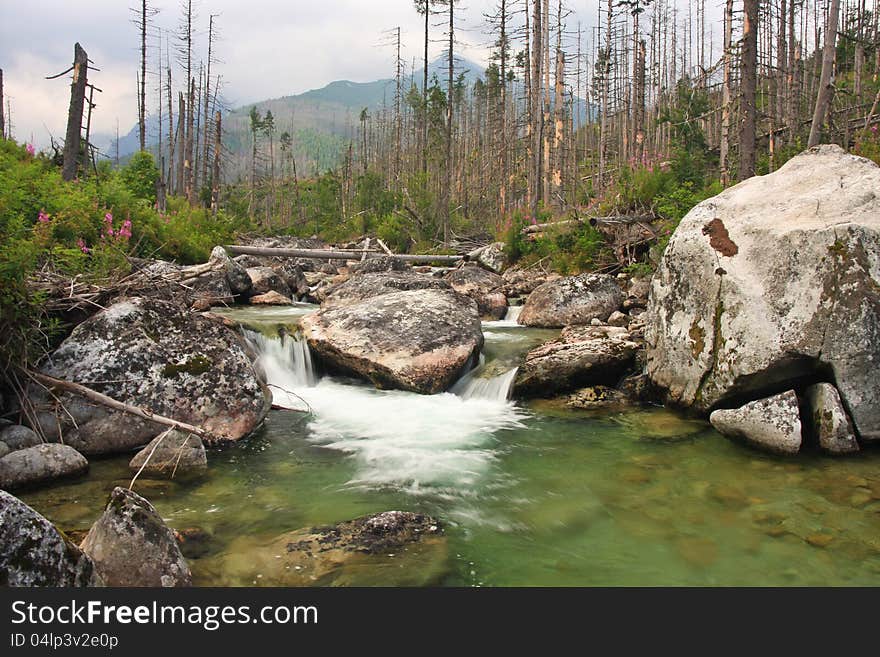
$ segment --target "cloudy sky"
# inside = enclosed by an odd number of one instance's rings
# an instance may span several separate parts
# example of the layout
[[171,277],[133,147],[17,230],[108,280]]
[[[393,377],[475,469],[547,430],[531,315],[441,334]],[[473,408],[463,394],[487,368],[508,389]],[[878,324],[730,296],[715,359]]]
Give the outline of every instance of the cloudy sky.
[[[215,49],[220,61],[215,70],[223,76],[223,95],[231,107],[320,87],[334,80],[369,81],[394,75],[394,52],[388,30],[401,26],[405,62],[422,56],[422,20],[413,7],[413,0],[193,0],[199,44],[196,62],[204,57],[208,18],[214,13],[221,38]],[[11,100],[15,138],[46,146],[50,133],[57,138],[63,136],[69,90],[69,77],[48,81],[43,78],[64,71],[72,61],[74,42],[79,41],[100,70],[90,74],[90,80],[103,90],[93,117],[94,132],[114,134],[117,122],[124,135],[137,120],[136,75],[138,68],[139,35],[131,20],[130,8],[140,4],[139,0],[0,0],[0,67],[4,72],[5,95]],[[496,0],[461,0],[458,53],[483,65],[487,54],[484,16]],[[180,21],[182,0],[150,0],[160,12],[153,20],[156,28],[150,40],[151,67],[155,66],[159,28],[174,31]],[[596,23],[596,0],[568,0],[566,4],[577,8],[566,23],[574,31],[579,21],[586,27]],[[443,43],[431,43],[432,56],[441,52]],[[148,99],[148,110],[156,104],[154,90]],[[439,40],[443,28],[437,27],[432,29]]]

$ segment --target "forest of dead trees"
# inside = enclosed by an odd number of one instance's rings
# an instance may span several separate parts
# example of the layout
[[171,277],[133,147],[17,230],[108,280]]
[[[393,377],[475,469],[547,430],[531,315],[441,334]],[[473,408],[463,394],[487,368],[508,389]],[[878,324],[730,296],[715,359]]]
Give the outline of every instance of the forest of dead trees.
[[[490,66],[471,82],[457,66],[462,9],[457,0],[413,0],[413,10],[424,17],[424,34],[403,36],[424,45],[424,57],[408,63],[401,58],[401,29],[390,31],[395,57],[393,92],[383,106],[361,110],[335,168],[315,177],[298,176],[293,133],[278,127],[271,113],[251,107],[248,177],[219,186],[223,171],[221,78],[216,72],[216,16],[208,16],[205,54],[195,55],[192,0],[185,0],[177,35],[149,29],[153,12],[144,0],[134,15],[141,34],[142,62],[138,75],[141,148],[146,148],[143,119],[151,103],[159,119],[160,207],[163,189],[209,207],[224,204],[261,222],[266,228],[306,233],[342,227],[353,233],[369,232],[378,221],[393,222],[415,242],[448,245],[465,234],[495,234],[512,215],[529,222],[546,216],[590,211],[590,203],[614,198],[620,180],[636,171],[686,166],[697,185],[719,180],[723,186],[776,168],[792,155],[817,142],[835,142],[849,148],[878,124],[880,58],[877,0],[720,0],[599,0],[596,17],[586,26],[573,20],[572,3],[559,0],[499,0],[481,28],[493,47]],[[428,76],[428,45],[443,42],[446,66],[443,75]],[[146,78],[157,80],[155,102],[147,99]]]

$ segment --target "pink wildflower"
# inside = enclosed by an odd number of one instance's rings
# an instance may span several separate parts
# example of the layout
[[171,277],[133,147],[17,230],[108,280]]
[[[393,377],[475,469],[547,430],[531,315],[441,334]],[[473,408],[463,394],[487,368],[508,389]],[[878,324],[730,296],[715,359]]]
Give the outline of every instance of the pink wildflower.
[[131,229],[132,223],[128,218],[123,224],[123,226],[116,232],[117,238],[121,237],[125,239],[130,238],[132,234]]
[[48,214],[47,214],[42,208],[38,214],[38,221],[45,224],[49,222],[50,218]]
[[33,144],[28,143],[26,146],[26,150],[28,154],[28,155],[33,156],[35,155],[35,148]]
[[77,239],[77,245],[84,254],[86,254],[90,253],[90,250],[82,238]]

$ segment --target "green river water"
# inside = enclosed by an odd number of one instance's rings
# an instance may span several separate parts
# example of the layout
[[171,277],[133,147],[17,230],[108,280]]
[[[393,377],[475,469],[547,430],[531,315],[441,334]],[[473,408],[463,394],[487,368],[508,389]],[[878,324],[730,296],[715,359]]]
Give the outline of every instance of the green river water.
[[[834,459],[810,453],[793,458],[770,457],[724,439],[703,422],[689,420],[662,408],[638,408],[612,413],[573,411],[552,403],[518,403],[448,394],[429,397],[400,392],[380,392],[359,383],[324,378],[312,386],[295,379],[287,384],[312,407],[312,415],[276,409],[256,436],[228,451],[210,453],[207,476],[192,482],[138,480],[134,490],[149,498],[169,524],[178,529],[197,528],[209,537],[189,559],[197,584],[261,584],[262,572],[248,570],[250,551],[293,529],[333,523],[391,509],[425,512],[440,520],[447,536],[446,552],[430,554],[431,564],[391,554],[335,583],[360,585],[429,584],[461,586],[686,585],[880,585],[880,453],[868,451],[856,457]],[[21,498],[66,531],[85,531],[100,513],[113,486],[129,484],[128,456],[93,461],[89,477],[24,494]],[[503,371],[525,350],[554,334],[500,324],[485,324],[487,374]],[[233,311],[229,313],[268,333],[310,309]]]

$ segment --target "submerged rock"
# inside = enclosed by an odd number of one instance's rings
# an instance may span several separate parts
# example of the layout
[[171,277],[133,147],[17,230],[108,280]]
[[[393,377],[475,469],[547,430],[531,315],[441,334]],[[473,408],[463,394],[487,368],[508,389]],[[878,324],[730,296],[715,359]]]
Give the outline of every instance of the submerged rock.
[[116,487],[111,494],[109,502],[103,514],[92,527],[82,543],[81,548],[92,560],[104,583],[109,586],[160,587],[176,587],[192,585],[190,570],[180,551],[173,532],[164,522],[148,501],[130,490]]
[[421,586],[436,584],[447,569],[448,548],[440,524],[433,518],[420,514],[397,511],[390,511],[333,525],[299,530],[282,535],[267,546],[255,546],[252,540],[244,539],[234,542],[229,551],[209,566],[224,584],[272,586],[342,586],[346,585]]
[[88,472],[89,464],[85,458],[69,445],[54,444],[42,444],[14,451],[0,459],[0,489],[11,490],[34,485],[61,478],[79,476]]
[[672,403],[707,411],[742,398],[754,398],[785,387],[797,388],[822,380],[834,380],[862,440],[880,440],[880,377],[876,376],[880,353],[880,185],[880,167],[868,160],[847,154],[838,146],[819,146],[795,157],[773,174],[751,178],[694,207],[682,221],[671,238],[652,283],[647,323],[648,373]]
[[483,343],[480,320],[475,302],[450,290],[422,289],[386,294],[348,305],[326,308],[303,318],[301,322],[302,333],[312,350],[330,369],[354,375],[370,381],[380,388],[395,388],[430,394],[444,391],[457,380],[469,365],[476,361]]
[[632,367],[639,345],[631,339],[626,330],[615,327],[572,327],[564,330],[558,339],[549,342],[530,351],[518,371],[514,385],[514,395],[521,397],[549,397],[559,393],[590,386],[602,385],[615,386]]
[[207,457],[203,443],[198,436],[174,430],[167,434],[158,436],[132,458],[128,466],[132,473],[141,472],[141,477],[164,479],[179,477],[185,477],[202,474],[207,468]]
[[450,271],[444,278],[456,292],[472,298],[477,304],[481,318],[488,320],[498,320],[503,319],[507,311],[507,300],[502,290],[504,282],[500,276],[477,266],[470,265]]
[[802,429],[797,396],[792,390],[784,393],[749,403],[735,409],[716,410],[710,416],[710,422],[717,431],[730,438],[740,439],[766,451],[781,454],[796,454],[800,449],[802,441]]
[[71,587],[100,586],[102,582],[91,559],[52,525],[47,519],[7,492],[0,491],[0,586],[37,587]]
[[451,289],[450,285],[443,280],[409,271],[389,271],[381,273],[369,273],[356,275],[328,290],[322,303],[327,307],[340,306],[359,303],[365,300],[391,293],[405,291],[435,289],[446,290]]
[[819,445],[822,450],[832,454],[845,454],[859,451],[859,446],[854,434],[852,425],[840,399],[837,389],[829,383],[820,383],[806,389],[805,396],[809,406],[811,429],[818,440]]
[[[264,381],[257,373],[238,334],[221,324],[158,300],[134,298],[120,301],[78,326],[40,369],[44,373],[63,380],[81,383],[113,398],[183,422],[203,427],[222,441],[233,441],[249,434],[263,421],[271,405],[271,394]],[[67,411],[56,410],[55,400],[42,388],[33,385],[29,394],[39,410],[37,417],[44,435],[51,441],[62,441],[86,455],[118,452],[144,445],[163,430],[161,426],[135,416],[94,404],[71,393],[54,391]]]
[[558,328],[571,325],[585,325],[596,319],[604,323],[611,314],[619,309],[625,298],[615,278],[600,274],[581,274],[581,275],[548,281],[537,288],[530,294],[518,319],[519,323],[524,325],[551,328]]

